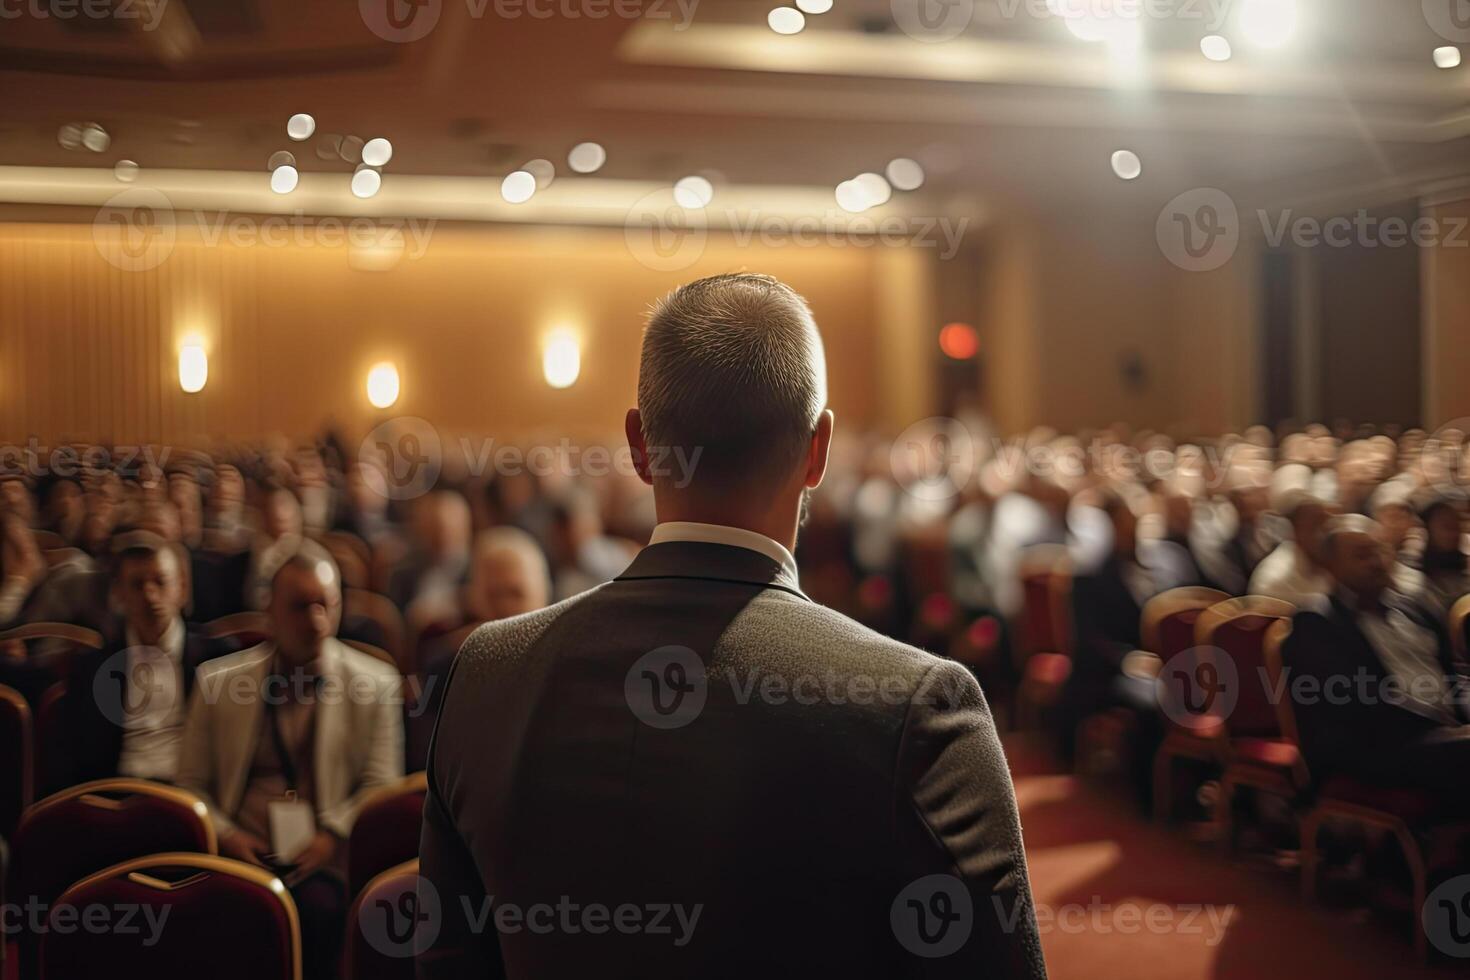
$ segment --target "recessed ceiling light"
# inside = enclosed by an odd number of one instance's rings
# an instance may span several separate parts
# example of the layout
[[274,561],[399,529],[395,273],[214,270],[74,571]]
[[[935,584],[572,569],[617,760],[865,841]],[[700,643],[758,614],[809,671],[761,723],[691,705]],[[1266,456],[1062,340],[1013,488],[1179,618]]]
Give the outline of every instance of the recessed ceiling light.
[[1224,62],[1231,59],[1233,52],[1229,40],[1221,35],[1209,35],[1201,39],[1200,46],[1201,52],[1207,59],[1217,62]]
[[114,175],[117,180],[128,183],[134,182],[137,178],[140,169],[138,164],[131,160],[123,159],[114,164]]
[[674,184],[673,194],[675,201],[683,208],[692,210],[706,207],[712,200],[714,189],[710,181],[702,176],[693,175],[682,178]]
[[1452,46],[1442,46],[1434,50],[1433,55],[1434,64],[1441,69],[1452,69],[1460,66],[1462,62],[1462,56],[1458,47]]
[[922,167],[914,160],[907,158],[896,158],[887,164],[886,173],[889,183],[895,188],[902,191],[912,191],[922,186],[925,176]]
[[391,160],[393,153],[393,146],[389,140],[380,137],[369,140],[364,145],[361,152],[362,162],[374,167],[381,167],[385,165]]
[[836,201],[842,209],[851,213],[860,213],[868,208],[867,198],[860,186],[853,180],[845,180],[837,185],[835,193]]
[[891,197],[891,188],[887,181],[879,174],[868,172],[855,177],[853,182],[858,188],[865,202],[865,208],[879,206],[887,202]]
[[584,174],[593,173],[600,169],[606,161],[606,152],[600,144],[593,142],[582,142],[572,148],[568,155],[568,165],[573,172]]
[[351,182],[351,191],[357,198],[371,198],[378,192],[381,186],[381,177],[378,172],[368,167],[362,167],[354,173]]
[[819,15],[830,11],[833,6],[833,0],[796,0],[796,5],[803,13],[814,15]]
[[1263,48],[1278,48],[1289,42],[1295,34],[1298,26],[1298,13],[1296,0],[1246,0],[1240,12],[1240,27],[1243,34],[1254,44]]
[[1141,161],[1137,154],[1129,150],[1119,150],[1113,153],[1111,160],[1113,171],[1119,178],[1130,181],[1136,179],[1141,175],[1142,169]]
[[65,124],[58,130],[58,142],[64,149],[73,150],[80,148],[82,144],[82,127],[77,124]]
[[110,136],[99,124],[89,123],[81,129],[81,142],[83,147],[92,152],[101,153],[106,151],[110,144]]
[[311,114],[299,113],[290,117],[287,124],[287,135],[293,140],[302,141],[311,137],[315,131],[316,123]]
[[524,170],[517,170],[506,176],[502,182],[501,195],[506,202],[513,204],[519,204],[528,201],[536,191],[536,181],[534,175]]
[[339,157],[346,162],[354,164],[362,163],[362,151],[365,144],[360,137],[349,135],[343,135],[338,150]]
[[[272,191],[279,194],[288,194],[298,186],[299,174],[295,166],[287,164],[278,167],[271,171],[270,184]],[[363,195],[358,193],[356,178],[353,180],[353,192],[361,197],[371,196],[377,189]]]
[[529,173],[534,177],[537,191],[545,190],[555,179],[555,167],[549,160],[539,158],[527,162],[521,169]]
[[294,166],[296,163],[295,155],[288,151],[282,150],[272,154],[267,163],[267,169],[273,171],[279,167],[289,165]]
[[777,7],[768,13],[768,26],[777,33],[784,35],[793,35],[798,33],[805,27],[805,18],[801,11],[793,7]]

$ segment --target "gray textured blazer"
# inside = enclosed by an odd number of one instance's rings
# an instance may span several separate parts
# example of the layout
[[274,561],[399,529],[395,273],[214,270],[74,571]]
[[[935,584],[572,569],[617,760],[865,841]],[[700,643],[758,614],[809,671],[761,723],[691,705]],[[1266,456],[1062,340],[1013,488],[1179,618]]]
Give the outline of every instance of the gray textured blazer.
[[432,745],[422,844],[417,967],[420,977],[903,977],[1044,978],[1012,783],[987,703],[965,668],[881,636],[807,599],[780,564],[754,551],[718,544],[668,542],[647,547],[618,580],[541,611],[478,628],[463,645],[449,678]]

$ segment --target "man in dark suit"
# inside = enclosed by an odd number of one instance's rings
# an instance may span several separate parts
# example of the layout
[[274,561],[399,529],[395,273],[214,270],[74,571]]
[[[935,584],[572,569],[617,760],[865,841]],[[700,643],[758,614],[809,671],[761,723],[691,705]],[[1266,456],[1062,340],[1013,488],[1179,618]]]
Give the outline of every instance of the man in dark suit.
[[450,675],[430,757],[421,860],[418,967],[421,977],[963,976],[1044,977],[1013,788],[986,700],[965,668],[871,632],[803,595],[791,555],[804,497],[823,477],[832,431],[820,337],[802,298],[770,277],[737,273],[687,284],[658,304],[644,337],[636,408],[625,425],[639,474],[653,486],[660,523],[650,544],[616,580],[539,612],[481,626],[465,643]]
[[1470,770],[1470,731],[1463,666],[1455,662],[1442,625],[1422,616],[1417,607],[1389,589],[1392,559],[1376,524],[1360,514],[1334,518],[1326,530],[1323,554],[1338,585],[1325,608],[1298,612],[1282,655],[1288,673],[1284,695],[1292,698],[1304,753],[1316,778],[1340,773],[1377,784],[1415,788],[1430,793],[1457,816],[1470,815],[1470,795],[1464,774]]
[[175,778],[187,702],[197,667],[212,655],[207,640],[187,629],[181,615],[184,593],[177,551],[156,535],[138,530],[117,537],[113,556],[111,598],[121,611],[102,650],[80,653],[72,662],[63,706],[66,770],[69,784],[122,775],[172,782]]

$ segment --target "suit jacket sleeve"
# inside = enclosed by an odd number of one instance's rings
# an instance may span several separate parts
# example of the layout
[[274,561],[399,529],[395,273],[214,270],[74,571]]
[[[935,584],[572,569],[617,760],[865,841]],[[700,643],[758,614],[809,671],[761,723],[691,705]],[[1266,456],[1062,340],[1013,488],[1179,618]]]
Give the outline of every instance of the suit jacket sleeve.
[[429,751],[428,784],[419,850],[421,887],[432,889],[441,909],[441,927],[432,946],[418,951],[416,966],[418,980],[494,980],[505,977],[492,917],[487,919],[477,928],[470,914],[479,915],[486,909],[487,895],[475,861],[460,834],[441,790],[440,742],[447,728],[452,731],[454,725],[445,721],[452,713],[449,686],[453,679],[453,666],[445,683],[445,697]]
[[213,742],[212,706],[209,699],[204,696],[204,684],[196,683],[191,694],[182,741],[177,782],[180,787],[193,793],[203,801],[218,835],[224,837],[236,830],[236,825],[220,808],[213,794],[217,775],[214,771],[215,749]]
[[375,687],[376,694],[370,706],[370,731],[364,734],[370,741],[370,748],[364,769],[353,793],[341,802],[319,814],[319,820],[324,827],[342,839],[348,837],[364,802],[379,788],[392,785],[402,778],[404,769],[404,744],[402,696],[403,686],[401,676],[385,677],[379,679]]
[[[958,664],[944,662],[928,670],[908,711],[899,747],[895,780],[895,832],[898,839],[901,889],[934,875],[951,876],[969,897],[969,935],[960,948],[942,956],[911,958],[911,977],[973,977],[1042,979],[1046,975],[1029,883],[1017,805],[1007,763],[985,699],[973,676]],[[896,903],[893,913],[895,920],[906,912]],[[963,918],[952,927],[964,928]]]

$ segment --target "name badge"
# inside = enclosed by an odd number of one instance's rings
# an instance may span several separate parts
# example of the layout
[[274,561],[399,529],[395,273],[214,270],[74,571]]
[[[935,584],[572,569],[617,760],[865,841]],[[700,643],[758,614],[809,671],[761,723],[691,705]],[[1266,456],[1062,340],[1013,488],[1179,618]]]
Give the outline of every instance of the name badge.
[[310,804],[296,797],[295,793],[288,793],[284,799],[268,801],[268,819],[273,853],[277,859],[283,863],[293,862],[313,840],[316,832],[314,813]]

